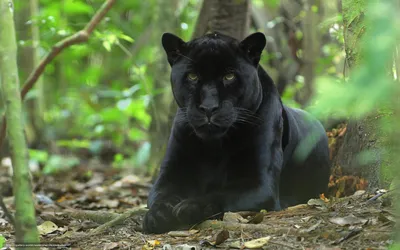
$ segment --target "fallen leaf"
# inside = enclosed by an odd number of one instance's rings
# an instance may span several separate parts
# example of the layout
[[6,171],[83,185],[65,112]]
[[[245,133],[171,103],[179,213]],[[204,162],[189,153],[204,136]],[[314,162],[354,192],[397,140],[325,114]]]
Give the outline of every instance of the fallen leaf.
[[321,194],[320,195],[320,199],[324,201],[325,202],[329,202],[329,199],[325,197],[325,194],[323,193]]
[[261,213],[258,213],[247,222],[250,224],[258,224],[262,222],[264,218],[264,213],[260,212]]
[[165,250],[173,250],[171,245],[169,244],[167,244],[163,246],[162,249]]
[[253,249],[256,248],[260,248],[266,245],[269,241],[271,237],[270,236],[266,236],[268,237],[265,237],[249,241],[248,241],[243,244],[245,248]]
[[179,245],[175,247],[174,248],[174,249],[179,250],[195,250],[199,249],[195,246],[190,245],[186,244],[182,244],[184,245]]
[[308,233],[312,231],[313,231],[321,224],[322,220],[319,220],[317,223],[309,227],[310,228],[300,230],[301,233]]
[[140,178],[138,176],[134,175],[128,175],[121,179],[121,181],[123,185],[123,186],[127,186],[138,183],[140,180]]
[[157,246],[161,245],[161,242],[157,240],[151,240],[146,242],[148,243],[154,247]]
[[55,231],[58,229],[58,226],[54,223],[50,221],[46,221],[37,227],[40,234],[42,235],[46,235]]
[[300,204],[298,205],[292,206],[287,208],[287,210],[290,210],[288,211],[293,210],[306,208],[309,206],[306,204]]
[[308,206],[314,207],[321,210],[327,210],[327,206],[325,202],[323,200],[319,199],[310,199],[307,203]]
[[364,190],[358,190],[352,195],[355,196],[361,196],[365,194],[367,192]]
[[340,217],[330,218],[329,221],[335,224],[342,226],[359,224],[363,224],[367,222],[367,220],[366,219],[362,219],[357,217],[352,214],[348,215],[350,216],[342,217]]
[[229,231],[226,230],[222,230],[218,232],[215,237],[215,241],[214,245],[219,245],[226,241],[229,237]]
[[8,224],[10,223],[6,220],[2,218],[0,218],[0,226],[4,226]]
[[98,203],[105,206],[106,207],[110,208],[114,208],[118,207],[119,203],[119,202],[120,201],[116,200],[103,199]]
[[389,215],[385,215],[382,213],[380,213],[378,217],[378,220],[383,222],[387,222],[396,223],[396,219],[393,216]]
[[108,243],[104,244],[103,250],[111,250],[117,248],[119,244],[115,242],[110,242],[112,243]]
[[168,232],[169,237],[170,236],[177,237],[187,237],[191,235],[195,234],[199,232],[199,230],[190,230],[188,231],[172,231]]
[[240,241],[233,241],[235,242],[231,242],[229,245],[230,248],[234,248],[238,249],[242,248],[242,245]]
[[236,223],[247,223],[248,221],[248,220],[244,218],[239,214],[238,213],[226,212],[223,217],[223,221],[227,222]]
[[307,216],[303,218],[302,217],[301,221],[306,222],[307,222],[312,218],[314,217],[312,216]]

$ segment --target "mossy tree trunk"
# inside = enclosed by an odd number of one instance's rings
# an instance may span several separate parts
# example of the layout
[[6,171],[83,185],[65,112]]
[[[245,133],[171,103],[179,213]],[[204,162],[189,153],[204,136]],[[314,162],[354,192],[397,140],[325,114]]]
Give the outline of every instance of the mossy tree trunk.
[[[368,180],[370,189],[386,186],[388,185],[382,173],[389,164],[389,159],[382,149],[385,147],[385,142],[387,135],[383,134],[380,126],[381,122],[385,115],[375,110],[366,117],[359,119],[353,117],[348,123],[346,133],[334,161],[335,164],[343,168],[345,174],[358,175],[363,177]],[[360,0],[355,2],[351,0],[342,0],[342,8],[344,27],[344,33],[346,57],[346,73],[358,67],[363,55],[361,51],[365,30],[367,29],[364,14],[366,11],[366,0]]]
[[28,154],[27,147],[23,131],[22,112],[22,108],[17,63],[17,48],[13,15],[14,8],[12,0],[0,0],[0,77],[1,91],[6,108],[7,132],[8,139],[11,150],[13,169],[13,182],[16,212],[15,219],[16,241],[19,243],[38,243],[39,239],[35,217],[35,211],[32,196],[28,164]]

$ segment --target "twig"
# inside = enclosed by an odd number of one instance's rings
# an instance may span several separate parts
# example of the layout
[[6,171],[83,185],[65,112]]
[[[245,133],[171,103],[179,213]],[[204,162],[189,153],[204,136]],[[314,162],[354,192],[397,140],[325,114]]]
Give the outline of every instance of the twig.
[[296,249],[297,248],[293,246],[283,242],[279,241],[269,240],[268,243],[277,245],[292,249]]
[[3,198],[0,194],[0,207],[3,211],[6,217],[12,225],[16,225],[14,223],[14,218],[7,208],[3,200]]
[[366,204],[368,204],[376,200],[380,197],[391,192],[395,191],[395,190],[400,188],[397,187],[390,190],[385,191],[387,192],[380,192],[371,198],[366,201]]
[[[108,214],[111,215],[107,217],[108,221],[104,220],[105,223],[94,229],[88,233],[76,232],[75,232],[71,235],[65,234],[59,238],[65,240],[66,238],[70,239],[74,239],[68,244],[73,244],[85,238],[92,236],[101,234],[105,232],[114,226],[118,225],[123,224],[126,219],[137,216],[144,216],[142,215],[148,211],[148,210],[144,208],[135,208],[122,214],[117,214],[115,217],[113,213]],[[71,216],[75,215],[78,217],[80,217],[82,213],[76,213],[74,212],[67,215]],[[142,230],[140,226],[134,229],[137,231],[141,231]],[[94,218],[92,213],[88,216]]]
[[[128,211],[122,214],[106,223],[102,225],[101,225],[90,232],[90,235],[96,235],[100,234],[104,232],[110,228],[117,225],[121,224],[127,219],[134,216],[143,216],[147,211],[147,209],[143,208],[137,208],[130,211]],[[141,231],[141,228],[136,228],[137,231]]]
[[357,235],[362,232],[362,228],[357,228],[353,230],[349,232],[349,233],[338,240],[332,243],[333,245],[337,245]]
[[[201,230],[206,229],[225,229],[233,231],[239,231],[241,230],[249,232],[259,232],[271,234],[283,234],[287,233],[288,229],[287,227],[279,227],[263,224],[246,224],[230,222],[221,221],[213,220],[207,220],[200,224],[195,227],[195,229]],[[298,230],[294,229],[292,229],[292,234],[295,235],[303,235]]]
[[[51,50],[39,64],[35,69],[29,76],[25,82],[23,87],[21,91],[21,99],[23,100],[26,95],[33,86],[44,71],[47,65],[59,54],[65,49],[73,45],[82,43],[87,42],[90,36],[96,27],[117,0],[107,0],[101,7],[90,21],[85,27],[84,29],[64,39],[53,46]],[[0,130],[0,150],[2,147],[3,143],[6,136],[6,123],[5,116],[3,113],[3,119]]]
[[106,223],[120,216],[120,214],[115,213],[111,212],[101,211],[94,211],[78,210],[75,210],[71,211],[66,211],[62,213],[64,214],[75,219],[82,220],[88,220],[101,224]]

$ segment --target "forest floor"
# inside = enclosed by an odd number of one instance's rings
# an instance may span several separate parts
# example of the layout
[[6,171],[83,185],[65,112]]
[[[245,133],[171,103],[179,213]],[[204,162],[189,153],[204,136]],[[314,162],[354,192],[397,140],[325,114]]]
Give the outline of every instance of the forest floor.
[[[177,231],[156,235],[147,235],[140,232],[147,196],[151,186],[150,179],[135,175],[132,170],[119,170],[106,165],[95,159],[91,159],[71,170],[55,175],[41,175],[35,177],[34,188],[37,216],[41,238],[42,249],[58,248],[63,249],[140,249],[144,250],[157,249],[180,249],[184,250],[213,249],[386,249],[392,242],[392,234],[397,216],[391,204],[391,193],[370,194],[362,190],[365,186],[365,181],[359,177],[337,175],[341,172],[336,170],[332,173],[329,193],[307,203],[295,206],[283,211],[273,212],[264,211],[257,213],[252,212],[226,213],[223,220],[206,221],[186,231]],[[14,229],[0,208],[0,236],[6,239],[6,246],[14,250]],[[11,181],[6,168],[0,165],[0,183],[3,187]],[[14,211],[12,196],[4,198],[4,202],[10,211]],[[330,132],[330,138],[337,138],[344,134],[339,131]],[[3,195],[8,191],[3,189]]]

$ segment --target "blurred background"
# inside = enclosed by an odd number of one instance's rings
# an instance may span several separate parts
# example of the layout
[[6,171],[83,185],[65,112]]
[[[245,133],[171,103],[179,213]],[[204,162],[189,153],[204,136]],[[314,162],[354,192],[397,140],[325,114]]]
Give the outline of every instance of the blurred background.
[[[171,123],[176,108],[170,89],[169,75],[170,69],[161,45],[161,35],[165,32],[175,33],[186,41],[210,31],[216,30],[241,39],[252,32],[259,31],[266,33],[267,43],[261,63],[274,80],[285,104],[308,109],[322,121],[329,137],[333,167],[329,194],[339,197],[367,187],[390,186],[395,172],[398,132],[396,114],[399,92],[398,74],[400,69],[398,34],[398,1],[366,1],[334,0],[330,1],[314,0],[155,0],[137,1],[117,1],[86,44],[74,45],[66,50],[47,66],[44,74],[27,96],[24,107],[25,130],[29,148],[31,168],[41,174],[53,174],[81,166],[89,166],[94,160],[111,171],[126,171],[152,179],[156,174],[165,150]],[[22,84],[46,53],[59,41],[84,28],[104,0],[15,0],[20,79]],[[9,162],[7,145],[1,152],[3,166]]]

